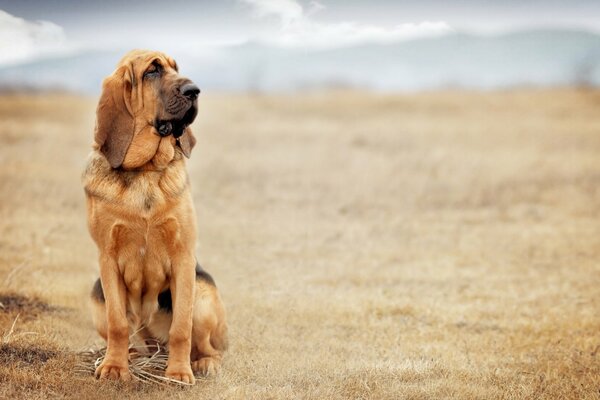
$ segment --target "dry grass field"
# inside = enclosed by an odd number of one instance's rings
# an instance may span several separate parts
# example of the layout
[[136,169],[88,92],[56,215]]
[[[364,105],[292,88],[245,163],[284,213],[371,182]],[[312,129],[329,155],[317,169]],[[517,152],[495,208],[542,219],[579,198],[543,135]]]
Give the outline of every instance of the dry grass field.
[[0,100],[0,398],[155,399],[175,398],[278,399],[423,399],[427,398],[508,399],[600,399],[600,90],[555,89],[496,92],[444,92],[394,96],[354,92],[340,92],[293,95],[202,95],[195,132],[199,142],[188,165],[198,217],[198,259],[217,281],[228,310],[231,345],[220,377],[200,380],[191,388],[101,382],[75,372],[79,351],[102,344],[94,331],[88,309],[88,292],[98,273],[95,247],[87,232],[80,176],[92,140],[95,100],[64,95],[5,95]]

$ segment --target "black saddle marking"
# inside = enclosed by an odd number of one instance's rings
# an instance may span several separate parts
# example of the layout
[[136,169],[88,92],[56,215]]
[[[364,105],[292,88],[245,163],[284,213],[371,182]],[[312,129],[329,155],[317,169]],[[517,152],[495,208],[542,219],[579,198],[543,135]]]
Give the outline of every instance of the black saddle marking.
[[210,274],[206,271],[198,264],[197,262],[195,271],[196,275],[196,280],[201,280],[214,287],[216,287],[216,284],[214,280]]
[[105,299],[101,282],[100,278],[98,278],[94,284],[92,290],[91,295],[93,299],[101,302],[105,302]]
[[[159,308],[162,311],[170,313],[172,312],[172,299],[170,289],[167,289],[159,294],[158,298]],[[211,275],[207,272],[197,263],[195,271],[196,273],[196,280],[201,280],[210,285],[216,287],[215,282]]]

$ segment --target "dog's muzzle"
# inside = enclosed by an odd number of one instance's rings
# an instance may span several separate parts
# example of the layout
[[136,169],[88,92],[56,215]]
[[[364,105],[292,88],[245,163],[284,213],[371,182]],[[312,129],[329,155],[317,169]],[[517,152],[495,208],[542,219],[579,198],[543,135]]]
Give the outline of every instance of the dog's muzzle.
[[194,120],[198,111],[197,102],[197,98],[200,92],[197,86],[190,82],[189,82],[180,87],[179,91],[182,96],[178,100],[185,99],[182,104],[187,104],[187,107],[176,112],[166,111],[171,115],[165,119],[156,119],[154,125],[155,128],[159,136],[164,137],[171,135],[173,135],[176,139],[182,136],[185,130]]

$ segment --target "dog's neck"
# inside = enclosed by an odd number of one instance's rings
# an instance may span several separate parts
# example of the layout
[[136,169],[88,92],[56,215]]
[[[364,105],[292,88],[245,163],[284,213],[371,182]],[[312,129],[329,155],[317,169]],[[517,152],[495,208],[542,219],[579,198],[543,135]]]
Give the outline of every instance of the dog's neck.
[[140,191],[138,185],[143,184],[145,191],[158,191],[157,196],[166,199],[179,197],[189,184],[183,156],[180,149],[176,149],[174,158],[165,166],[156,167],[154,159],[135,169],[112,168],[106,158],[100,151],[96,150],[90,154],[86,168],[82,177],[83,184],[87,195],[111,202],[117,200],[112,198],[117,193],[121,199],[126,199],[129,191],[133,193]]
[[165,168],[175,159],[181,156],[181,148],[177,143],[177,139],[171,136],[165,137],[159,136],[154,126],[148,125],[136,133],[128,147],[120,167],[125,170],[161,170]]
[[147,162],[137,167],[133,168],[128,168],[120,167],[114,170],[125,172],[130,172],[134,173],[139,172],[151,172],[149,171],[159,172],[163,171],[175,162],[183,160],[183,155],[181,149],[177,147],[174,150],[173,156],[171,156],[159,151]]

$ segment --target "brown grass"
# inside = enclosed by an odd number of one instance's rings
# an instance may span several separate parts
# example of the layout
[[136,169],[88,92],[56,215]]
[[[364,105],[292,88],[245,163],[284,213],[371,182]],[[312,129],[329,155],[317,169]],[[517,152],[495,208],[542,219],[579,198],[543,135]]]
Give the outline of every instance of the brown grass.
[[[192,384],[165,377],[168,361],[168,349],[156,341],[143,345],[136,345],[130,342],[129,349],[129,369],[132,376],[138,383],[164,385],[170,384],[188,386]],[[98,349],[94,348],[78,353],[79,360],[76,368],[78,372],[84,375],[93,375],[106,356],[106,346]]]
[[200,262],[216,277],[229,313],[231,345],[219,378],[199,381],[193,388],[99,382],[76,371],[79,350],[103,346],[94,331],[87,307],[88,292],[97,274],[96,250],[86,231],[83,193],[78,179],[92,140],[95,100],[66,96],[0,97],[0,295],[22,299],[0,309],[0,398],[274,398],[418,399],[423,398],[600,398],[600,91],[546,90],[527,90],[489,93],[445,92],[391,97],[349,92],[291,96],[203,96],[195,131],[199,141],[189,165],[198,217]]

